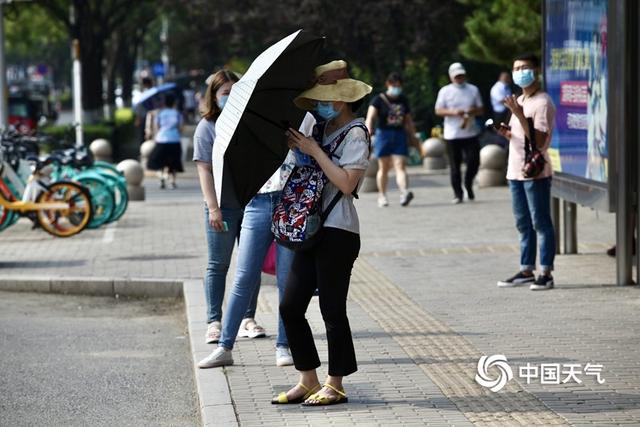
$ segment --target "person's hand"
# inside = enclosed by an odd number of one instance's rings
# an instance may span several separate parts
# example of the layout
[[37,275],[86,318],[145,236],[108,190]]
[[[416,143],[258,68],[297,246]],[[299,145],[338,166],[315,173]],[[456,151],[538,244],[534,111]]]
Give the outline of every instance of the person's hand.
[[501,124],[496,127],[496,130],[499,134],[508,139],[512,138],[511,137],[511,132],[509,128],[503,123],[499,123]]
[[462,109],[458,109],[456,112],[456,115],[463,117],[464,117],[466,113],[467,114],[466,110]]
[[286,134],[287,138],[287,145],[289,149],[293,149],[296,147],[295,144],[295,140],[290,134],[288,130]]
[[523,118],[524,114],[522,106],[517,102],[517,97],[516,95],[513,95],[506,97],[504,101],[503,102],[506,107],[512,112],[512,114],[518,118]]
[[209,218],[208,218],[210,226],[217,232],[221,232],[224,228],[223,223],[223,219],[221,210],[218,208],[214,208],[216,209],[210,209],[209,212]]
[[315,157],[320,147],[316,141],[312,138],[305,136],[299,132],[291,128],[288,129],[287,134],[288,141],[291,140],[294,146],[289,148],[295,148],[299,149],[303,153]]

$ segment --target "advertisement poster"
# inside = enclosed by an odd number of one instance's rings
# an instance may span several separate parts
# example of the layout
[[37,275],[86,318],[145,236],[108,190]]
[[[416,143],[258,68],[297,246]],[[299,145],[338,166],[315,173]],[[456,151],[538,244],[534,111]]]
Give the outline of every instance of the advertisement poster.
[[545,71],[545,86],[557,109],[556,120],[550,152],[554,170],[579,177],[603,183],[608,182],[607,103],[608,80],[607,72],[607,0],[546,0]]

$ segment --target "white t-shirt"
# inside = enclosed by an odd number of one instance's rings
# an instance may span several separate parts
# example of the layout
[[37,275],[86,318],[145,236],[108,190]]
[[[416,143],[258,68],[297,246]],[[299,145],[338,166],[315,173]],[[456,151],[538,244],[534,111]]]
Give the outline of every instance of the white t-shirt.
[[[344,169],[366,170],[369,163],[368,159],[369,155],[369,145],[364,129],[357,127],[349,131],[337,149],[332,157],[332,161],[337,165]],[[354,203],[354,198],[352,194],[342,196],[325,221],[324,226],[345,230],[354,233],[359,234],[359,221],[356,209]],[[327,208],[339,190],[334,184],[328,181],[324,189],[322,197],[323,211]],[[328,135],[323,135],[322,146],[332,143],[333,139],[347,128],[357,123],[365,124],[363,118],[358,118]]]
[[[438,94],[435,106],[436,109],[458,109],[467,110],[484,106],[477,86],[467,83],[460,87],[452,83],[441,88]],[[446,116],[444,119],[444,139],[446,140],[470,138],[478,135],[480,130],[476,123],[474,116],[468,118],[467,126],[462,128],[464,120],[462,116]]]
[[499,80],[492,87],[490,93],[492,108],[495,113],[502,113],[506,111],[506,107],[503,103],[504,99],[512,94],[510,87],[506,84]]

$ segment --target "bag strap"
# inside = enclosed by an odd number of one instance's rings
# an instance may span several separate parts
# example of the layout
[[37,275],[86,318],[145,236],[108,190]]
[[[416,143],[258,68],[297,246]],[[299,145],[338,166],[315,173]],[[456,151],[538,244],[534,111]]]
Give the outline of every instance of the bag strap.
[[[531,142],[530,138],[528,138],[525,133],[525,142],[524,146],[525,150],[525,154],[530,154],[536,151],[538,151],[537,148],[534,143]],[[533,120],[532,118],[528,117],[527,120],[528,125],[529,129],[529,133],[535,142],[535,130]]]
[[339,189],[337,193],[335,196],[334,196],[326,210],[322,212],[320,219],[321,219],[321,224],[324,224],[325,221],[331,212],[335,207],[339,201],[343,196],[343,194]]
[[380,93],[380,97],[390,109],[392,107],[391,103],[388,99],[384,93]]
[[367,143],[370,144],[370,138],[368,132],[368,128],[362,123],[356,123],[346,129],[342,132],[331,142],[330,146],[335,144],[329,153],[330,158],[335,152],[351,130],[355,128],[360,128],[364,130],[367,137]]

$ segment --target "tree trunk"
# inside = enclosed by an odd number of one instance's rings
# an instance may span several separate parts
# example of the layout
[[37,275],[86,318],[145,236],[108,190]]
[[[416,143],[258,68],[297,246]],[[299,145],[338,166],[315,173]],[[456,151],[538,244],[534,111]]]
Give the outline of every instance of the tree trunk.
[[122,82],[122,95],[125,106],[131,106],[135,67],[136,63],[137,47],[132,55],[127,55],[120,61],[118,73]]
[[91,122],[97,118],[101,117],[103,104],[102,94],[103,90],[102,81],[102,46],[99,47],[94,45],[92,49],[88,48],[87,43],[85,48],[81,48],[82,80],[82,97],[83,109]]

